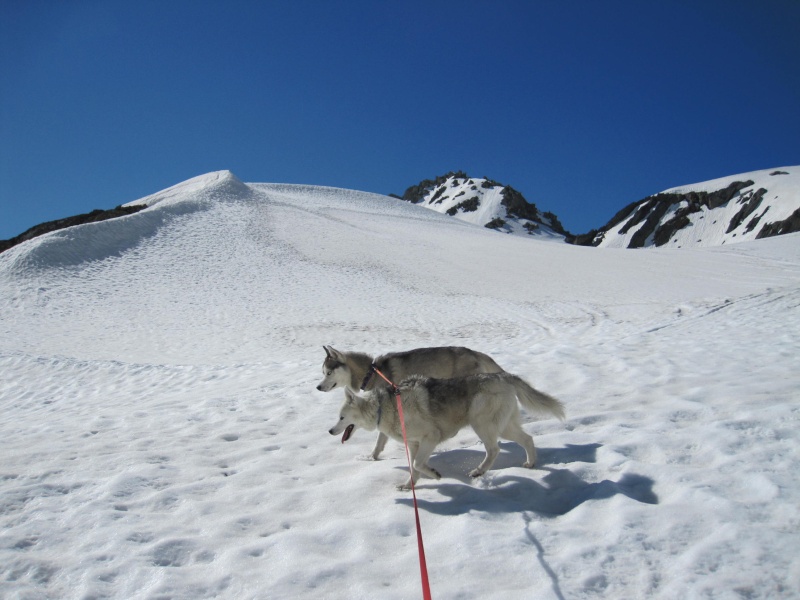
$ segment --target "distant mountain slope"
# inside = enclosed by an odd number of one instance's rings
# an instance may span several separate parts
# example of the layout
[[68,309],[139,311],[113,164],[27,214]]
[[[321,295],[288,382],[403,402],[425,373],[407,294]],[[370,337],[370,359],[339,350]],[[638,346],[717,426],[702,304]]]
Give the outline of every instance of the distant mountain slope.
[[580,245],[616,248],[714,246],[752,240],[800,231],[800,166],[757,171],[670,189],[626,206],[603,227],[583,235],[567,238],[570,242]]
[[[630,204],[621,210],[602,228],[580,235],[572,235],[564,229],[555,214],[541,211],[514,188],[486,178],[473,178],[462,172],[453,172],[409,187],[402,196],[391,196],[460,220],[504,232],[542,240],[564,241],[576,245],[618,248],[715,246],[752,240],[800,231],[800,165],[757,171],[670,189]],[[0,253],[43,234],[76,227],[91,226],[95,236],[92,248],[84,249],[83,253],[103,252],[96,246],[106,244],[115,245],[114,236],[135,239],[139,234],[135,227],[156,231],[161,213],[153,214],[143,210],[161,204],[170,207],[166,214],[202,209],[208,202],[186,202],[186,197],[200,198],[220,193],[247,196],[252,190],[228,171],[220,171],[196,177],[144,198],[107,210],[101,210],[41,224],[9,240],[0,240]],[[48,245],[57,256],[58,242],[73,235],[65,233],[55,237]],[[147,214],[131,219],[139,210]]]
[[473,178],[461,171],[449,173],[432,180],[424,180],[420,183],[407,189],[402,197],[394,196],[402,199],[474,224],[508,233],[563,240],[568,234],[553,213],[539,211],[535,205],[529,202],[515,189],[485,178]]

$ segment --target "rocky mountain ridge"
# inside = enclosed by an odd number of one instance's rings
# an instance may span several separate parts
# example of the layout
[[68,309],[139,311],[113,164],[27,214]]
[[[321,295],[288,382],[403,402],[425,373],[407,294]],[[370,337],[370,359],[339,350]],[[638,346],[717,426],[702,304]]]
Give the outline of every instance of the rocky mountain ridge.
[[753,172],[671,189],[629,204],[615,215],[605,226],[582,235],[568,237],[567,241],[579,245],[622,248],[712,246],[752,240],[800,231],[800,167],[784,167]]

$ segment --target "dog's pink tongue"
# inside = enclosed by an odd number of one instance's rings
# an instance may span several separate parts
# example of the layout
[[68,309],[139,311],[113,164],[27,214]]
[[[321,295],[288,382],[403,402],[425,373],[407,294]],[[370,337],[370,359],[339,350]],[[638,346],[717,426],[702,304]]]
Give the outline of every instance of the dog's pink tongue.
[[354,424],[349,424],[344,431],[342,438],[342,443],[344,443],[349,440],[351,436],[354,429]]

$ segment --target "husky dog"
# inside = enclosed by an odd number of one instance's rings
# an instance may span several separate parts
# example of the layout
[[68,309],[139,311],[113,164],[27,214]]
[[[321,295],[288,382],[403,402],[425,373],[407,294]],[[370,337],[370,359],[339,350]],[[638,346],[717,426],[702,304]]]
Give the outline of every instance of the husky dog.
[[[401,396],[411,463],[410,478],[398,489],[409,489],[421,474],[438,480],[442,476],[426,463],[435,448],[442,441],[450,438],[467,425],[471,426],[485,446],[486,455],[482,463],[469,474],[473,477],[481,476],[492,466],[499,452],[498,437],[519,443],[526,451],[527,459],[523,466],[532,469],[537,458],[533,439],[521,428],[518,401],[529,411],[549,414],[562,420],[565,418],[563,405],[556,399],[535,389],[518,376],[502,372],[447,379],[436,379],[414,376],[403,381],[398,387]],[[403,442],[401,426],[394,395],[388,388],[379,387],[363,398],[345,389],[346,398],[341,408],[339,421],[328,431],[332,435],[343,434],[342,442],[348,441],[356,427],[371,430],[377,429],[396,440]]]
[[[378,368],[390,381],[397,383],[413,375],[438,378],[450,378],[483,373],[500,373],[505,371],[492,358],[485,354],[463,347],[442,347],[422,348],[401,352],[385,354],[375,358],[363,353],[338,351],[330,346],[324,346],[326,356],[322,368],[324,378],[317,386],[317,390],[327,392],[339,387],[344,387],[355,393],[360,389],[369,390],[388,386],[380,377],[373,372],[372,367]],[[375,447],[370,455],[370,459],[377,460],[386,445],[387,437],[383,432],[379,432]]]

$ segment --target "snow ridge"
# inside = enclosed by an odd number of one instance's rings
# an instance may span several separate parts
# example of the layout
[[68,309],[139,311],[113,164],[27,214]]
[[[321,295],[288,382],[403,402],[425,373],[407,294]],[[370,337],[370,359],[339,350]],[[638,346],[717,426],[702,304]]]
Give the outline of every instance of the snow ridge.
[[245,200],[251,197],[250,188],[239,180],[229,171],[220,171],[196,177],[144,198],[122,205],[125,208],[141,208],[132,214],[103,221],[76,225],[42,235],[27,242],[24,247],[16,246],[6,252],[11,260],[10,269],[24,271],[30,268],[46,270],[56,268],[74,267],[83,263],[102,260],[125,253],[155,235],[170,222],[195,212],[207,210],[215,203],[220,201]]

